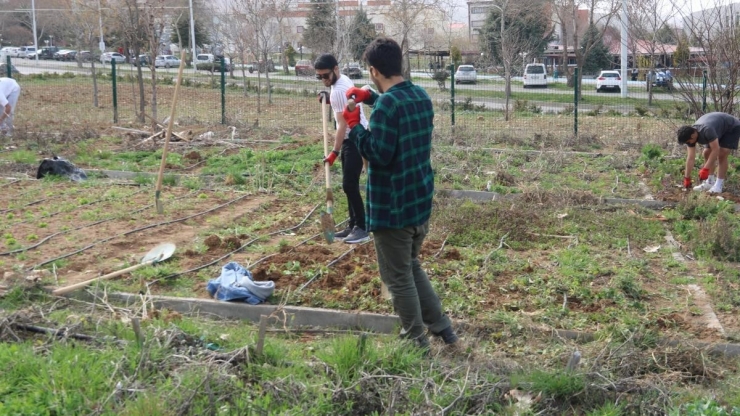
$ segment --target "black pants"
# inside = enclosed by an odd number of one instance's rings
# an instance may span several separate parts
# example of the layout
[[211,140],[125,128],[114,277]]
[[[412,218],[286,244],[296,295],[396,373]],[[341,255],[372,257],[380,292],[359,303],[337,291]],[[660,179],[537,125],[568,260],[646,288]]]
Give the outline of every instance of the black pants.
[[343,176],[342,183],[342,187],[347,197],[349,216],[349,227],[357,226],[366,231],[365,212],[363,201],[360,192],[359,181],[363,166],[363,160],[355,144],[346,139],[342,145],[341,154],[342,172]]

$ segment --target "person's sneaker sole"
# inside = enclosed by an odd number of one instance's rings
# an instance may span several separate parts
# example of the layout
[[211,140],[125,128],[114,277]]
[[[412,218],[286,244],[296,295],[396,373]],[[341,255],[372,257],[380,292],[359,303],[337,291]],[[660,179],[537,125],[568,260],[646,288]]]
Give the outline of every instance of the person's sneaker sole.
[[721,193],[723,192],[722,189],[718,189],[713,187],[707,191],[709,192],[707,193]]
[[352,240],[349,238],[344,239],[343,241],[348,244],[359,244],[364,243],[370,241],[370,236],[368,236],[361,238]]

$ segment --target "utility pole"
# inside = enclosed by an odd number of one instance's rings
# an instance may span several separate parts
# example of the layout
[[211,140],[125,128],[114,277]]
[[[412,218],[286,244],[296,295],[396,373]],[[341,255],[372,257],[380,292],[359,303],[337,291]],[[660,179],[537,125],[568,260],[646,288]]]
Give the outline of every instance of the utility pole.
[[38,55],[38,47],[37,30],[36,26],[35,5],[35,0],[31,0],[32,6],[32,17],[33,23],[32,21],[33,33],[34,41],[35,59],[38,63],[39,58]]
[[196,55],[196,43],[195,36],[194,21],[193,0],[189,0],[190,22],[190,33],[192,53],[191,62],[194,62]]

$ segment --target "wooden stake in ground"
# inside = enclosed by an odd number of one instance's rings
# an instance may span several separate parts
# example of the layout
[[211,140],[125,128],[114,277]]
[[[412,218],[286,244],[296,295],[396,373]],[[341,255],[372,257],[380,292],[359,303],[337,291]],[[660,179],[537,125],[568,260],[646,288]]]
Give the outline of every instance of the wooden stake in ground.
[[184,50],[181,51],[180,64],[176,81],[170,115],[167,126],[161,162],[158,174],[155,193],[155,202],[157,213],[162,215],[163,211],[163,207],[160,199],[164,170],[165,168],[169,142],[172,134],[173,125],[175,117],[178,95],[180,85],[184,67],[186,54]]

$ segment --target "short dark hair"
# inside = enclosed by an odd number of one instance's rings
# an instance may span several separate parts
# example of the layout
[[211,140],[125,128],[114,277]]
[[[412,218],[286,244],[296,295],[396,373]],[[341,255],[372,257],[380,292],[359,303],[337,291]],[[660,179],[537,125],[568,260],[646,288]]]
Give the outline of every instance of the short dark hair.
[[391,38],[383,37],[379,37],[372,41],[366,48],[363,55],[363,59],[368,65],[373,67],[387,78],[394,76],[402,76],[402,52],[398,43]]
[[338,62],[336,58],[331,54],[323,54],[317,58],[314,64],[314,69],[326,70],[326,69],[330,70],[334,70],[334,67],[338,66]]
[[680,127],[677,131],[677,139],[679,144],[685,144],[697,130],[693,126],[685,125]]

